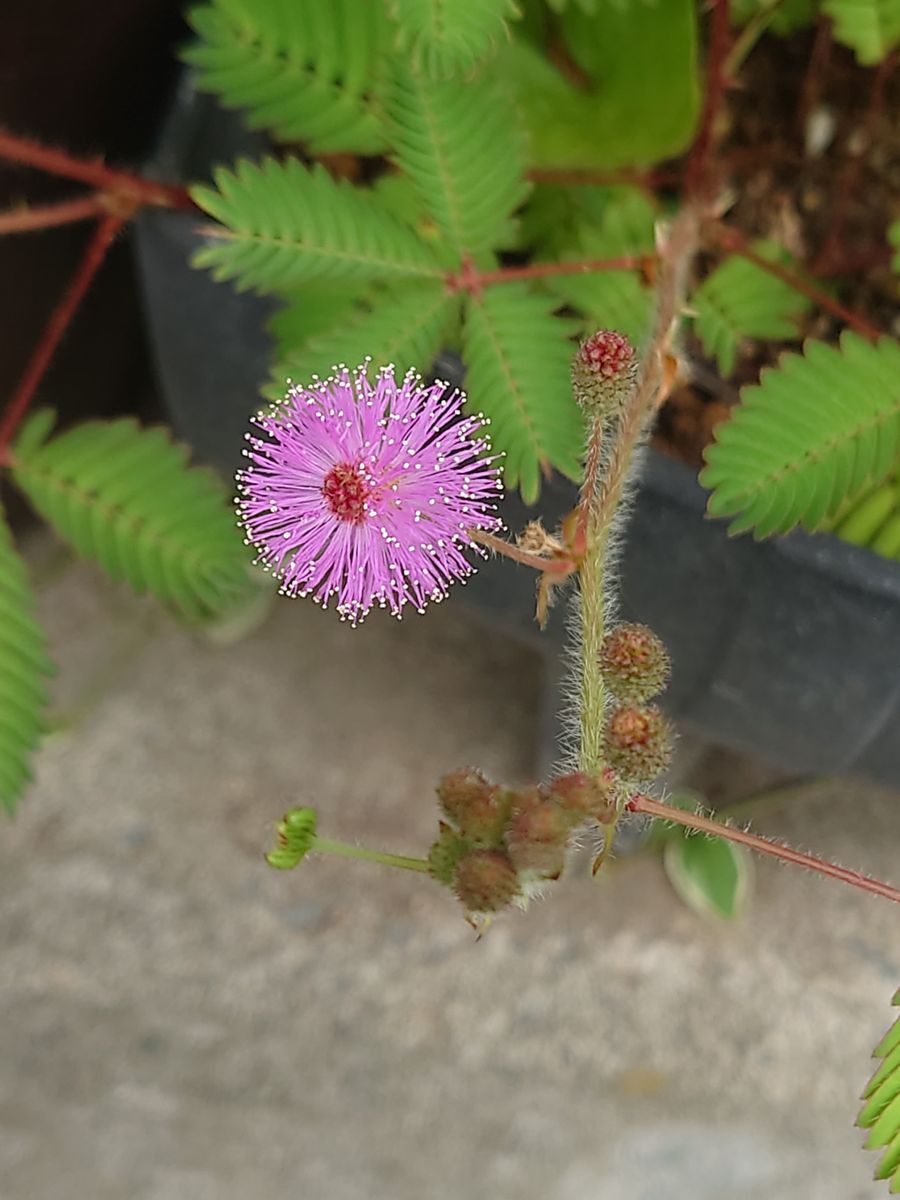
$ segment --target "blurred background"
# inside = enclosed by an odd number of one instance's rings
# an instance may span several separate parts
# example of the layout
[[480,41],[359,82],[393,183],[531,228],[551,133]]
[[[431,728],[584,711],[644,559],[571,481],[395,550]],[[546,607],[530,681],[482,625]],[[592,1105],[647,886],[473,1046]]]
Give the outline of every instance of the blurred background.
[[[896,915],[889,904],[766,862],[753,863],[750,901],[734,922],[696,913],[675,896],[657,855],[630,844],[596,882],[582,861],[542,905],[499,921],[478,943],[449,894],[421,877],[317,858],[292,875],[270,872],[262,858],[281,812],[298,802],[315,804],[326,835],[419,855],[435,835],[434,785],[442,773],[472,762],[502,781],[532,782],[547,763],[548,701],[557,686],[539,649],[459,598],[401,624],[377,613],[355,632],[309,603],[280,601],[262,627],[234,646],[200,641],[90,567],[59,556],[59,546],[20,509],[13,513],[39,587],[41,616],[59,669],[53,704],[64,719],[39,755],[37,783],[0,837],[0,1194],[3,1200],[230,1200],[406,1198],[520,1200],[868,1199],[884,1193],[852,1122],[900,973]],[[57,4],[44,0],[7,12],[0,58],[0,119],[5,127],[118,164],[150,157],[173,91],[175,49],[186,33],[178,4],[158,0]],[[900,794],[869,778],[834,776],[830,761],[794,764],[722,745],[688,713],[667,786],[694,791],[717,809],[758,797],[753,828],[888,880],[896,873]],[[163,406],[129,233],[117,244],[42,388],[67,421],[122,412],[159,420]],[[0,242],[0,379],[6,394],[88,235],[80,225]],[[3,206],[69,195],[70,188],[33,172],[2,167]]]

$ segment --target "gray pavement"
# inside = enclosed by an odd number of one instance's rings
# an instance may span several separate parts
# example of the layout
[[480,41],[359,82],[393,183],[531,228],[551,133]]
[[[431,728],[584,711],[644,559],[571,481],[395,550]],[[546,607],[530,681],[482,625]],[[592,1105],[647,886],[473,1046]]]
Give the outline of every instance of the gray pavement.
[[[415,854],[426,848],[436,823],[431,790],[441,772],[470,761],[510,781],[529,777],[537,717],[539,665],[533,654],[480,629],[454,601],[400,623],[375,618],[354,632],[306,602],[282,602],[262,629],[231,649],[200,643],[164,620],[147,634],[149,609],[78,565],[43,590],[41,604],[59,662],[58,703],[71,706],[121,656],[132,657],[74,732],[54,736],[40,755],[38,780],[14,823],[0,830],[0,1199],[5,1200],[576,1200],[861,1200],[884,1195],[853,1123],[873,1044],[891,1021],[890,997],[900,982],[900,914],[890,905],[767,862],[758,863],[751,913],[733,927],[700,920],[675,902],[655,859],[620,861],[601,884],[570,877],[530,913],[503,919],[477,944],[450,896],[422,877],[318,858],[292,874],[273,873],[260,859],[280,812],[297,801],[316,804],[323,833]],[[820,794],[760,817],[759,828],[897,881],[900,797],[857,782],[823,785]],[[695,757],[691,779],[740,796],[766,774],[755,764],[722,754]]]

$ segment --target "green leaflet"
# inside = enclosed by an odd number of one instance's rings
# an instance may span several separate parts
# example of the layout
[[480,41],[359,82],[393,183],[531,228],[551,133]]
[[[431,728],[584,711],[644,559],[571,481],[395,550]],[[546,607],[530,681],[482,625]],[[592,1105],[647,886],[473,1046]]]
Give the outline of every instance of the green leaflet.
[[44,714],[48,699],[45,679],[55,670],[47,654],[45,634],[33,615],[36,602],[28,577],[26,566],[17,552],[4,515],[0,510],[0,805],[9,815],[13,812],[25,787],[32,777],[30,761],[44,728]]
[[312,338],[338,328],[356,312],[361,299],[359,286],[345,283],[313,282],[285,296],[285,304],[269,319],[267,327],[276,344],[276,358],[282,359]]
[[551,466],[573,479],[579,479],[584,430],[580,411],[572,398],[569,371],[571,352],[566,321],[552,316],[553,301],[533,292],[520,282],[486,289],[479,297],[468,297],[464,325],[464,357],[467,367],[466,386],[471,405],[491,418],[491,439],[495,448],[505,451],[505,479],[508,487],[519,486],[526,502],[534,502],[539,495],[541,473]]
[[443,79],[457,72],[465,72],[493,53],[499,43],[508,38],[507,19],[517,15],[516,5],[509,0],[426,0],[391,0],[390,10],[397,23],[396,45],[399,51],[409,56],[415,68],[436,79]]
[[784,354],[778,367],[763,372],[760,384],[742,389],[742,401],[729,421],[717,427],[714,445],[708,448],[701,483],[714,491],[707,506],[712,517],[736,516],[729,529],[734,534],[752,529],[757,538],[787,531],[799,524],[812,530],[837,511],[844,499],[868,482],[877,483],[891,472],[900,446],[900,344],[886,337],[873,345],[852,332],[843,333],[839,348],[808,340],[803,355]]
[[732,919],[739,916],[745,906],[750,885],[751,863],[749,856],[745,851],[722,838],[691,834],[680,828],[666,837],[663,854],[664,867],[670,882],[681,900],[701,915]]
[[874,65],[886,57],[900,42],[900,0],[822,0],[822,10],[834,22],[834,34],[837,39],[853,49],[859,62],[864,65]]
[[[560,246],[555,257],[559,260],[599,260],[653,252],[656,209],[647,196],[637,188],[617,188],[591,188],[589,196],[580,197],[581,208],[565,226],[570,229],[568,245]],[[654,304],[653,293],[636,270],[605,270],[600,271],[548,277],[544,282],[548,290],[584,316],[584,333],[601,328],[614,329],[627,335],[637,348],[642,345],[650,329]]]
[[[787,340],[798,336],[798,318],[809,310],[810,302],[805,296],[752,262],[735,255],[718,266],[691,295],[690,306],[695,312],[695,329],[707,352],[715,356],[723,376],[729,376],[735,367],[739,345],[744,338]],[[758,243],[752,249],[767,259],[778,262],[784,255],[774,243]]]
[[438,276],[439,270],[434,256],[417,234],[381,205],[371,191],[334,180],[320,165],[310,169],[295,159],[265,159],[259,167],[242,159],[233,172],[220,167],[215,173],[215,189],[198,185],[191,193],[196,203],[226,228],[212,231],[207,245],[194,256],[194,265],[209,268],[216,279],[234,279],[240,291],[251,287],[263,291],[291,290],[311,280],[366,282],[382,278]]
[[46,442],[36,444],[29,426],[44,419],[38,413],[24,428],[14,448],[13,477],[33,506],[82,556],[97,561],[110,578],[126,580],[137,593],[150,592],[190,622],[215,620],[245,604],[258,588],[224,488],[209,470],[187,466],[188,448],[174,443],[162,428],[143,429],[131,418],[86,422]]
[[567,49],[590,76],[588,89],[577,89],[537,50],[518,39],[500,59],[515,84],[532,142],[532,163],[542,167],[596,167],[606,170],[628,165],[647,165],[680,152],[689,144],[699,112],[700,98],[697,65],[697,20],[693,0],[660,0],[623,5],[610,0],[597,0],[593,15],[569,5],[562,19]]
[[316,334],[303,343],[292,347],[274,367],[271,382],[264,391],[270,399],[283,397],[288,378],[299,385],[306,384],[314,373],[325,378],[339,362],[353,368],[370,355],[376,366],[393,362],[401,376],[412,366],[425,374],[441,345],[447,330],[455,322],[458,326],[459,298],[448,293],[440,283],[410,285],[373,297],[372,307],[359,307],[337,325]]
[[198,87],[214,93],[226,107],[243,109],[249,127],[266,129],[281,141],[302,141],[315,153],[346,151],[373,154],[384,150],[383,134],[377,117],[384,52],[390,32],[381,4],[346,0],[218,0],[190,10],[187,17],[200,39],[182,50],[184,60],[199,70]]
[[[865,1102],[856,1121],[859,1126],[871,1130],[866,1142],[866,1149],[883,1149],[883,1153],[875,1172],[875,1179],[891,1180],[890,1194],[900,1192],[900,1016],[875,1049],[873,1056],[884,1060],[869,1081],[863,1093]],[[893,1005],[900,1005],[900,990],[893,997]]]
[[523,176],[526,164],[524,141],[511,100],[493,70],[483,70],[473,79],[435,82],[397,64],[387,96],[388,129],[396,163],[414,184],[448,246],[447,266],[457,266],[466,255],[481,264],[493,249],[512,239],[511,213],[523,202],[530,188]]

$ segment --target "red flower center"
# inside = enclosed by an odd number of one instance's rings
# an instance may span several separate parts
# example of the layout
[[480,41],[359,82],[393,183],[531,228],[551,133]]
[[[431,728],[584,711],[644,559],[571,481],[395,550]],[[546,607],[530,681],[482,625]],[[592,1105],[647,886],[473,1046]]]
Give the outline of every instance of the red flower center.
[[341,520],[358,524],[365,520],[367,501],[372,491],[357,467],[349,463],[339,463],[331,468],[323,481],[322,492],[330,511]]

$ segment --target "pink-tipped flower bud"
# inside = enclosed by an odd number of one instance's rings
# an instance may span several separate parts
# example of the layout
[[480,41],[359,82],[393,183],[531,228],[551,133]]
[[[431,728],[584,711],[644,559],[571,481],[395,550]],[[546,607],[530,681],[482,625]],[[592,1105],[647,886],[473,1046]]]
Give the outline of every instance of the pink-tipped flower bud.
[[506,839],[509,855],[517,871],[534,873],[545,879],[557,879],[565,866],[565,854],[571,831],[578,822],[550,796],[536,788],[517,797],[506,834]]
[[672,729],[657,706],[623,705],[612,712],[607,729],[607,758],[622,778],[631,781],[649,781],[659,775],[669,765],[672,749]]
[[453,828],[445,822],[440,822],[438,839],[432,844],[428,857],[429,874],[438,882],[446,886],[452,885],[460,859],[472,846]]
[[461,835],[474,843],[492,846],[500,843],[509,812],[511,796],[508,792],[489,782],[480,772],[470,769],[462,769],[442,777],[436,792],[442,809],[455,825]]
[[628,338],[622,334],[611,330],[599,330],[581,343],[572,363],[572,382],[575,399],[583,408],[604,413],[614,412],[623,404],[632,390],[637,372],[637,359],[635,350]]
[[616,772],[610,768],[605,768],[598,776],[589,776],[581,772],[576,772],[554,778],[546,786],[546,791],[556,802],[577,824],[592,818],[602,823],[607,823],[615,816],[620,786]]
[[469,913],[490,913],[499,911],[508,906],[519,892],[519,880],[514,866],[506,853],[500,850],[476,849],[463,856],[458,863],[454,885],[457,896]]
[[622,624],[610,631],[603,642],[600,657],[600,667],[609,690],[620,700],[636,703],[643,703],[661,692],[667,684],[670,672],[670,659],[660,639],[646,626],[639,624]]

